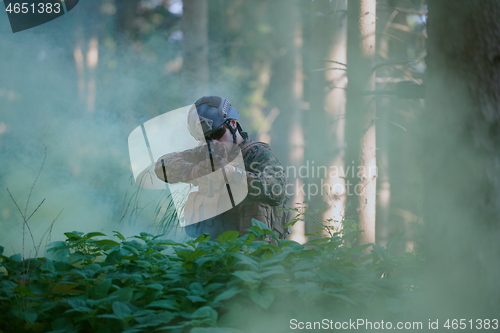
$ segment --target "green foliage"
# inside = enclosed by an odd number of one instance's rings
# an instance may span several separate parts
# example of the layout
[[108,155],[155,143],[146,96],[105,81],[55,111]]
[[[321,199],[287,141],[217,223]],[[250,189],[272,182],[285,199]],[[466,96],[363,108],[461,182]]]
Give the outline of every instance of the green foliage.
[[[194,332],[254,332],[269,331],[268,322],[286,330],[290,318],[309,320],[320,318],[342,319],[354,314],[358,318],[399,319],[408,312],[408,303],[417,291],[413,277],[419,266],[417,257],[408,253],[403,257],[391,257],[386,249],[375,245],[369,255],[361,252],[370,245],[354,247],[347,241],[353,237],[352,232],[338,232],[328,237],[317,238],[303,245],[289,240],[278,240],[269,229],[256,221],[247,235],[239,237],[237,232],[227,231],[212,242],[207,234],[183,244],[145,233],[127,239],[115,231],[117,241],[104,238],[102,233],[67,232],[66,241],[52,243],[49,250],[53,259],[41,258],[22,260],[20,256],[5,257],[0,246],[0,257],[4,273],[0,280],[0,326],[4,332]],[[270,243],[261,240],[274,238]]]

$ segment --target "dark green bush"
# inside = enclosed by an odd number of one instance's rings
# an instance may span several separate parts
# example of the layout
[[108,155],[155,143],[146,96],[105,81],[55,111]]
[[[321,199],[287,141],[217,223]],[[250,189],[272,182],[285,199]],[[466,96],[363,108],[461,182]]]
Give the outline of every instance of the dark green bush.
[[354,247],[350,243],[356,232],[339,232],[330,237],[318,238],[302,245],[288,240],[279,240],[279,246],[258,240],[271,237],[271,231],[256,220],[249,234],[238,238],[238,232],[230,231],[223,233],[213,242],[205,234],[195,240],[182,244],[144,233],[128,239],[116,232],[117,241],[102,238],[105,234],[72,232],[66,233],[66,241],[53,243],[49,250],[52,257],[23,260],[19,255],[5,257],[0,246],[0,256],[5,273],[0,281],[0,332],[190,332],[196,333],[223,332],[289,332],[291,319],[311,321],[324,319],[373,318],[377,320],[404,320],[410,311],[411,298],[417,293],[414,276],[419,269],[419,260],[412,254],[396,257],[389,255],[386,249],[375,245],[369,255],[361,252],[370,245]]

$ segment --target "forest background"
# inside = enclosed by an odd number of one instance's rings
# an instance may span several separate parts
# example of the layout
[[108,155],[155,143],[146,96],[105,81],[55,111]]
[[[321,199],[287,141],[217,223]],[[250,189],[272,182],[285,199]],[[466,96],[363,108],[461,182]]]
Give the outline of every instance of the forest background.
[[[346,93],[349,70],[347,1],[249,1],[229,0],[191,1],[87,0],[59,19],[27,31],[11,34],[6,15],[0,15],[0,47],[4,50],[0,70],[0,144],[2,163],[0,179],[21,207],[29,200],[31,211],[43,200],[29,224],[37,242],[62,239],[63,232],[74,230],[111,232],[118,229],[127,236],[142,231],[170,232],[182,238],[182,231],[166,228],[162,192],[138,190],[132,178],[126,138],[135,127],[160,114],[190,104],[203,94],[225,96],[242,114],[241,123],[254,139],[269,142],[285,166],[307,166],[309,172],[319,166],[342,168],[355,164],[345,159],[350,132],[346,132]],[[370,121],[376,128],[376,154],[377,162],[376,215],[372,216],[376,244],[384,245],[397,236],[401,237],[394,247],[396,254],[421,248],[434,256],[429,263],[431,286],[441,293],[444,307],[454,304],[449,313],[475,306],[476,318],[485,309],[498,304],[498,288],[490,288],[498,272],[498,203],[498,108],[496,88],[498,71],[498,28],[491,16],[499,10],[495,2],[486,1],[479,5],[447,1],[429,3],[429,14],[423,1],[378,1],[372,11],[376,45],[371,60],[372,90],[395,90],[401,80],[423,85],[426,68],[427,98],[402,99],[390,94],[363,95],[376,112]],[[303,243],[316,220],[341,220],[346,214],[346,193],[333,191],[345,185],[345,175],[289,177],[296,190],[292,203],[307,201],[308,218],[294,226],[290,238]],[[30,252],[25,227],[8,190],[1,190],[0,241],[7,253]],[[428,31],[427,15],[436,17],[435,35]],[[472,287],[471,281],[482,281],[481,287]],[[427,48],[436,52],[427,61]],[[451,41],[445,37],[452,32],[457,37]],[[28,197],[36,178],[36,188]]]

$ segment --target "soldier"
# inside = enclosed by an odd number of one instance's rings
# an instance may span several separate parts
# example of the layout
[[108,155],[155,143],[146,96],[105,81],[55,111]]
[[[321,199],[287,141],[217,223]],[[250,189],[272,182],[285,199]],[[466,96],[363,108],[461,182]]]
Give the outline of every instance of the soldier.
[[[252,219],[256,219],[267,225],[270,229],[278,232],[278,237],[285,238],[286,234],[283,228],[286,212],[281,210],[286,199],[285,192],[286,179],[283,168],[268,144],[252,141],[237,121],[239,113],[227,99],[214,96],[209,96],[198,99],[188,114],[188,127],[190,132],[199,142],[208,142],[193,149],[162,155],[155,166],[155,172],[159,179],[170,183],[183,182],[199,185],[200,190],[195,197],[188,198],[185,214],[198,214],[203,217],[201,210],[210,210],[212,205],[221,205],[220,197],[213,197],[210,181],[201,181],[206,175],[215,174],[213,170],[221,170],[233,205],[222,213],[197,223],[186,225],[185,230],[189,236],[196,237],[204,233],[209,234],[214,239],[221,233],[228,230],[236,230],[242,235],[247,234],[247,229],[252,227]],[[240,181],[245,176],[248,193],[240,203],[234,204],[229,183],[233,181]],[[244,169],[233,162],[240,151],[243,158]],[[219,153],[207,155],[207,151]],[[187,213],[188,207],[192,212]]]

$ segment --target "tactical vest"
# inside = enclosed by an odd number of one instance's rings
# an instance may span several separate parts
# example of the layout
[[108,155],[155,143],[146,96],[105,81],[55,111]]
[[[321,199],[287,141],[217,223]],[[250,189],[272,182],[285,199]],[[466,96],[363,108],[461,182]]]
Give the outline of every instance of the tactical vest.
[[[247,196],[245,199],[234,207],[217,216],[186,226],[185,230],[188,235],[192,237],[197,237],[204,233],[211,235],[211,239],[215,239],[221,233],[228,230],[234,230],[239,232],[240,236],[248,233],[247,229],[252,228],[252,219],[258,220],[265,224],[272,230],[277,231],[278,237],[284,239],[289,231],[283,226],[289,222],[290,211],[286,209],[286,202],[288,198],[285,197],[282,203],[272,206],[269,204],[252,200]],[[207,197],[205,190],[200,187],[200,192],[192,192],[188,198],[185,211],[190,211],[197,215],[198,207],[203,207],[203,210],[210,215],[206,210],[214,209],[219,203],[219,196],[215,195],[211,198]],[[267,144],[260,142],[250,142],[239,145],[243,155],[251,147],[255,145],[267,146],[269,148]],[[188,215],[185,219],[189,219]]]

